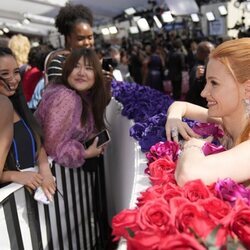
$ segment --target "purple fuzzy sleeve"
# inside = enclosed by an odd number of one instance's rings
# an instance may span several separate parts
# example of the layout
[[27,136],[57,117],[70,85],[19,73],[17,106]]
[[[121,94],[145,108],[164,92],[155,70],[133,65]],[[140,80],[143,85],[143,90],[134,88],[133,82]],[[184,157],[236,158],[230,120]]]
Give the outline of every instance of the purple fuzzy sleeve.
[[73,91],[65,88],[58,88],[57,91],[52,91],[44,95],[38,109],[35,114],[37,118],[37,120],[41,123],[44,133],[45,140],[44,145],[47,152],[56,162],[63,166],[72,168],[79,167],[83,165],[85,161],[84,156],[84,147],[75,136],[77,130],[77,126],[80,126],[80,120],[82,109],[82,105],[80,97]]

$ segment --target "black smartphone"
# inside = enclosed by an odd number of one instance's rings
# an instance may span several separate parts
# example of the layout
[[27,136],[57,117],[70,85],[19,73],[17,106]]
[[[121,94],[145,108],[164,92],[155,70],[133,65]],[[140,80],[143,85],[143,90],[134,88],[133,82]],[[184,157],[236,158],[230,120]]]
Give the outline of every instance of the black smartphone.
[[110,71],[110,66],[113,67],[113,59],[110,57],[104,57],[102,60],[102,66],[103,70],[108,71]]
[[110,136],[106,128],[105,130],[103,130],[90,139],[84,142],[83,144],[86,149],[91,145],[92,145],[96,137],[100,138],[99,139],[97,145],[97,147],[100,147],[108,143],[109,141],[110,143]]

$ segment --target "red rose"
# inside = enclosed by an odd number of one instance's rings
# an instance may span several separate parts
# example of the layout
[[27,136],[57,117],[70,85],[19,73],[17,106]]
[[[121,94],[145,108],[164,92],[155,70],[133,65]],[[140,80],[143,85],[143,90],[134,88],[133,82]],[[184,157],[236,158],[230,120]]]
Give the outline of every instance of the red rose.
[[146,191],[142,192],[140,197],[137,198],[137,206],[139,207],[143,205],[148,201],[155,199],[156,199],[162,196],[164,192],[163,186],[161,185],[155,185],[146,189]]
[[[209,216],[217,225],[222,224],[222,220],[231,212],[231,208],[230,204],[219,199],[215,197],[211,197],[211,198],[206,199],[198,201],[198,202],[204,209],[208,214]],[[216,235],[216,245],[219,246],[225,244],[229,230],[227,226],[222,225],[218,231]]]
[[112,226],[113,230],[112,234],[115,236],[114,240],[120,240],[118,239],[122,236],[126,238],[129,236],[128,233],[129,232],[125,229],[128,228],[132,230],[132,231],[136,231],[138,230],[138,226],[136,224],[136,216],[138,212],[138,209],[131,210],[127,209],[120,212],[120,213],[113,217],[112,222]]
[[200,205],[207,211],[210,216],[217,220],[220,220],[230,213],[231,209],[231,208],[230,204],[226,202],[215,197],[210,197],[212,198],[209,198],[202,200],[199,201]]
[[237,201],[236,205],[235,206],[236,211],[231,220],[231,230],[237,235],[239,239],[242,243],[247,249],[250,249],[250,207],[247,205],[242,201]]
[[[174,169],[175,171],[176,164],[168,158],[163,158],[165,159],[159,159],[153,162],[149,165],[149,172],[150,178],[154,185],[160,184],[166,180],[170,180],[173,179]],[[170,177],[168,176],[171,175]]]
[[165,183],[163,189],[164,189],[163,198],[168,202],[174,197],[179,197],[183,196],[183,193],[180,187],[175,184],[171,183]]
[[175,223],[177,227],[180,232],[193,233],[192,230],[199,236],[202,237],[206,237],[216,225],[215,224],[212,219],[208,216],[207,212],[197,203],[196,203],[187,202],[180,205],[176,212],[175,221],[176,219]]
[[184,195],[186,197],[191,201],[194,202],[200,199],[204,199],[209,197],[210,195],[210,193],[208,189],[204,183],[199,179],[200,180],[195,180],[187,182],[183,187]]
[[164,199],[160,198],[150,201],[146,203],[141,207],[139,209],[136,220],[137,225],[139,226],[141,230],[148,230],[157,232],[160,231],[164,233],[172,233],[176,231],[174,226],[170,218],[169,210],[169,206]]
[[158,249],[161,250],[172,250],[176,249],[181,250],[205,250],[205,247],[199,244],[196,239],[192,236],[182,233],[183,234],[174,235],[170,235],[164,238],[162,238]]
[[138,231],[133,238],[128,238],[127,243],[127,250],[151,250],[158,249],[158,246],[161,241],[162,237],[160,232],[148,231]]

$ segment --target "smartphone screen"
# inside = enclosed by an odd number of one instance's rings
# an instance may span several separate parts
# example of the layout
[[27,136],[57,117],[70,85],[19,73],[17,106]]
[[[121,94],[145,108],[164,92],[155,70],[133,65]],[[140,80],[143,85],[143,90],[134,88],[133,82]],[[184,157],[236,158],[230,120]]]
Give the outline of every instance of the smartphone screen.
[[110,136],[107,130],[106,129],[102,131],[96,135],[92,138],[88,140],[84,143],[84,147],[87,148],[93,143],[95,138],[98,137],[99,139],[97,145],[97,147],[99,147],[109,142],[110,140]]
[[113,61],[111,57],[104,57],[102,61],[102,68],[106,71],[110,71],[110,69],[109,65],[112,66],[113,65]]

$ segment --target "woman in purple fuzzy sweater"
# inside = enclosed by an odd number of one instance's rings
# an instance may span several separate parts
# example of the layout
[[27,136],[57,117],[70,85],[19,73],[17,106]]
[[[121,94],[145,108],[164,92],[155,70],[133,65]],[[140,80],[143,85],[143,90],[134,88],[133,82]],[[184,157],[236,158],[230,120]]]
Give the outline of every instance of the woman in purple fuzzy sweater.
[[97,147],[98,138],[95,140],[92,145],[85,149],[82,143],[90,138],[95,134],[105,128],[104,115],[105,109],[109,98],[105,89],[102,71],[100,63],[94,51],[91,49],[82,48],[73,50],[66,60],[63,69],[62,80],[51,84],[46,88],[39,106],[35,114],[36,118],[43,128],[45,139],[44,145],[47,152],[57,163],[66,167],[79,167],[83,165],[86,159],[98,156],[103,152],[104,147]]

